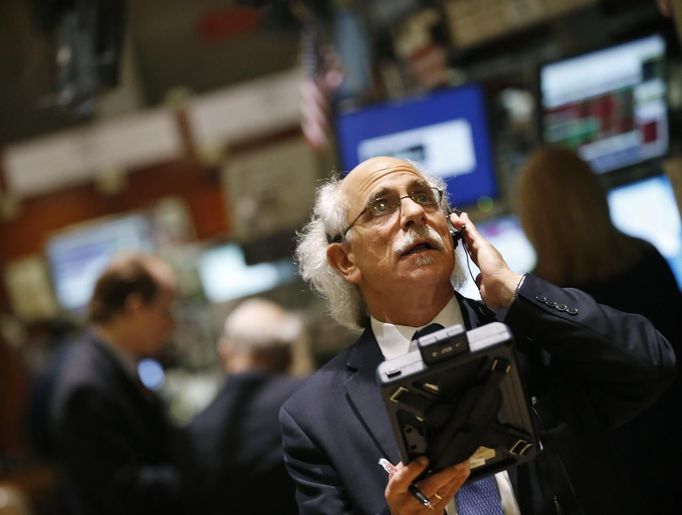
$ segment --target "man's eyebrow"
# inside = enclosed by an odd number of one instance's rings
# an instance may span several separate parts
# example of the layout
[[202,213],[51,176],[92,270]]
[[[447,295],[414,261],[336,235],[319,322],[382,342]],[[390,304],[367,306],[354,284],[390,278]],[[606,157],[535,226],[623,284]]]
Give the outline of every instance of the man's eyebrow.
[[383,187],[372,193],[371,197],[370,195],[370,200],[373,200],[384,197],[388,194],[395,193],[395,188]]
[[[384,186],[379,189],[370,196],[370,201],[381,198],[389,194],[396,192],[396,188],[392,188]],[[412,179],[407,185],[407,189],[411,190],[415,188],[430,188],[431,186],[427,181],[420,179]]]
[[409,185],[410,188],[419,187],[427,188],[431,188],[432,186],[427,181],[419,179],[414,179]]

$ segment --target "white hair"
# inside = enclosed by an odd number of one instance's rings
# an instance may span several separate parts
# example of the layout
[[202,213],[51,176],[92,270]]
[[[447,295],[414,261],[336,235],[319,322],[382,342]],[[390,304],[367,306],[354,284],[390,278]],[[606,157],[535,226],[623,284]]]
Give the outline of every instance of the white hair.
[[[344,279],[327,260],[327,249],[330,243],[339,239],[347,228],[347,208],[340,189],[343,180],[335,174],[317,189],[311,221],[306,224],[298,234],[298,244],[296,250],[296,258],[302,278],[311,284],[312,288],[327,301],[330,315],[340,324],[353,329],[366,327],[369,316],[365,302],[358,287]],[[442,190],[444,198],[443,211],[448,214],[446,183],[442,178],[432,177],[421,173],[430,185]],[[462,284],[465,277],[464,270],[460,264],[462,260],[457,258],[452,277],[453,285],[458,286]],[[352,238],[350,231],[345,237],[347,242]]]
[[341,235],[346,227],[346,210],[340,190],[341,181],[338,176],[334,176],[317,189],[312,218],[298,235],[298,244],[296,250],[296,257],[302,278],[311,284],[314,290],[327,300],[330,314],[336,321],[347,327],[358,328],[362,326],[367,315],[366,306],[358,288],[342,277],[327,261],[327,247],[334,238]]

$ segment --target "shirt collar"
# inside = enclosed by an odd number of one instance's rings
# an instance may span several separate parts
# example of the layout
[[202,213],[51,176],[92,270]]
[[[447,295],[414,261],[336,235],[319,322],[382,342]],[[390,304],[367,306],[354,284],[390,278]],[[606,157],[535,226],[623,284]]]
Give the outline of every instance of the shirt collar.
[[461,309],[454,294],[449,301],[430,323],[420,327],[415,327],[393,324],[380,321],[370,316],[371,327],[381,351],[385,359],[391,359],[407,353],[410,349],[410,343],[415,332],[423,327],[432,323],[437,323],[447,327],[457,324],[464,325]]

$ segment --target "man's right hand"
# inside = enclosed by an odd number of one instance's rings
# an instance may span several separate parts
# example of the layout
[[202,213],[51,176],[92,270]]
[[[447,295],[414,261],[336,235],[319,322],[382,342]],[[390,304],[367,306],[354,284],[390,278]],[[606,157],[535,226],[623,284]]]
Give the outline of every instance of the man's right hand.
[[480,271],[476,280],[483,302],[490,308],[494,310],[501,309],[508,309],[513,301],[515,291],[522,276],[512,271],[499,251],[489,241],[484,238],[470,219],[467,213],[463,212],[459,214],[453,213],[449,215],[452,224],[456,229],[466,228],[463,235],[470,256]]
[[445,508],[469,476],[470,470],[467,462],[460,463],[437,472],[420,481],[416,485],[419,489],[429,500],[433,508],[433,512],[419,502],[408,490],[409,485],[424,471],[428,464],[428,460],[424,457],[420,457],[405,465],[399,462],[395,472],[390,475],[388,484],[385,491],[385,496],[392,515],[406,515],[430,513],[439,514],[444,513]]

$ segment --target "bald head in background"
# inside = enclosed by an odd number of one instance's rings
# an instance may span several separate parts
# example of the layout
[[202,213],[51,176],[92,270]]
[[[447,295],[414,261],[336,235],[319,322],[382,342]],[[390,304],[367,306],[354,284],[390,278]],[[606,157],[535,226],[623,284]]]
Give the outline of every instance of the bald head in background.
[[296,515],[297,511],[294,495],[294,486],[284,467],[277,416],[281,405],[300,385],[304,379],[288,375],[294,356],[294,347],[301,342],[303,326],[300,320],[278,304],[262,298],[253,298],[242,303],[227,316],[218,349],[226,375],[224,383],[211,403],[186,426],[193,469],[191,476],[197,491],[193,492],[195,513],[214,515],[233,513],[244,515]]
[[241,303],[225,320],[222,335],[218,344],[218,350],[225,370],[232,373],[256,370],[268,373],[287,373],[291,367],[295,345],[302,338],[302,325],[299,319],[276,303],[260,298],[254,298]]

